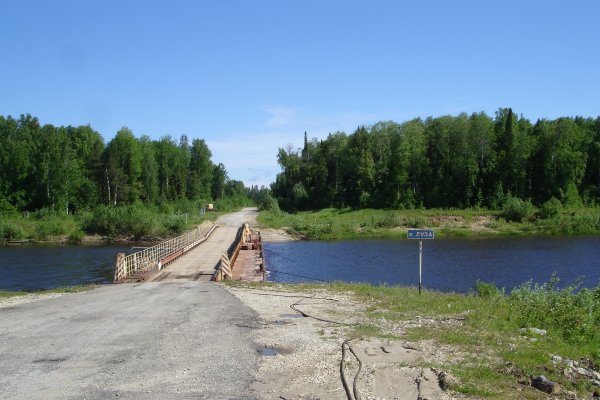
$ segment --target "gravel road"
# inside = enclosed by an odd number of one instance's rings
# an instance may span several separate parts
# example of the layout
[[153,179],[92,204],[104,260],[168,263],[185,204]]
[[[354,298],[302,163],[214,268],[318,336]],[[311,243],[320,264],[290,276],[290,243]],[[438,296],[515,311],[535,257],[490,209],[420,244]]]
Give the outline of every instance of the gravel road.
[[256,314],[219,286],[209,282],[164,283],[108,285],[88,292],[57,297],[8,307],[0,308],[0,399],[103,399],[115,397],[127,399],[252,399],[248,391],[258,365],[258,356],[252,334]]
[[[8,301],[0,309],[0,399],[104,399],[108,398],[147,399],[254,399],[249,390],[259,363],[257,346],[252,335],[258,319],[256,312],[244,305],[227,291],[213,282],[180,282],[107,285],[88,292],[52,297],[41,297],[32,302]],[[254,209],[225,216],[219,223],[237,225],[257,214]]]

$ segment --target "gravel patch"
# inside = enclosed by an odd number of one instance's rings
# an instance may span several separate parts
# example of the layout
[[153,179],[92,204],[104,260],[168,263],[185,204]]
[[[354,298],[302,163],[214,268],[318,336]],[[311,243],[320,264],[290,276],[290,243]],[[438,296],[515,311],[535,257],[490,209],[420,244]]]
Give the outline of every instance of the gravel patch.
[[[229,291],[257,313],[261,321],[256,333],[257,352],[264,355],[261,359],[255,381],[251,387],[253,394],[259,399],[348,399],[341,380],[340,365],[342,354],[342,343],[352,335],[352,324],[360,323],[367,305],[356,301],[350,294],[330,293],[324,290],[307,292],[294,291],[293,286],[273,286],[257,288],[224,286]],[[362,363],[362,371],[357,381],[357,386],[361,400],[402,399],[436,399],[447,400],[466,397],[454,397],[440,387],[441,377],[444,372],[418,366],[418,361],[451,349],[438,349],[433,342],[421,342],[418,347],[406,342],[374,338],[367,339],[355,338],[350,343],[356,355]],[[344,368],[350,391],[358,366],[358,360],[347,350]],[[396,333],[405,327],[396,327]]]
[[56,298],[69,294],[71,293],[33,293],[28,295],[10,297],[8,298],[0,299],[0,309],[5,308],[10,308],[29,303],[33,302],[46,300]]

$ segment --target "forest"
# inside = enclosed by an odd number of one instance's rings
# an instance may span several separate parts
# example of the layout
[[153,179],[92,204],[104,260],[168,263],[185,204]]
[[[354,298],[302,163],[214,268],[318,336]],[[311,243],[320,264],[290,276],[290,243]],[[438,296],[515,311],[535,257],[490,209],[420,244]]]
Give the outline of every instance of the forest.
[[119,130],[114,138],[105,144],[101,135],[89,126],[65,126],[41,125],[37,118],[22,114],[18,119],[0,116],[0,214],[47,209],[67,214],[76,213],[81,210],[92,210],[102,205],[123,206],[135,204],[153,205],[169,203],[188,203],[199,209],[203,204],[226,198],[247,197],[246,189],[241,181],[229,180],[224,164],[215,165],[211,160],[211,152],[203,139],[194,139],[190,142],[185,134],[177,141],[170,136],[164,136],[157,140],[152,140],[146,135],[136,138],[131,130],[125,127]]
[[287,211],[313,210],[331,207],[414,209],[419,208],[463,209],[470,208],[500,209],[508,198],[517,198],[537,206],[549,201],[558,201],[567,206],[594,206],[600,204],[600,118],[566,117],[552,120],[542,119],[533,122],[507,108],[497,110],[494,119],[482,112],[477,113],[413,119],[402,123],[380,122],[368,127],[359,127],[350,135],[343,132],[332,133],[324,140],[309,140],[305,132],[303,149],[294,149],[291,145],[278,150],[278,162],[282,169],[270,189],[280,208]]

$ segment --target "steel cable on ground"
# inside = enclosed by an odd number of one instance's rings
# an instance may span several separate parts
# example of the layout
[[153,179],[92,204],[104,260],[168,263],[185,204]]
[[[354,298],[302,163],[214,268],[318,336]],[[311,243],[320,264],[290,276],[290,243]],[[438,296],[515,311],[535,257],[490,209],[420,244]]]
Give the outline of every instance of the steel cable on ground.
[[358,382],[359,376],[362,370],[362,362],[355,352],[354,350],[348,341],[347,345],[350,351],[354,356],[358,362],[359,366],[353,381],[353,389],[355,400],[361,400],[361,397],[357,386]]
[[322,279],[316,278],[299,275],[281,271],[272,269],[273,268],[269,268],[267,272],[269,273],[273,272],[281,274],[288,275],[301,278],[306,279],[323,282],[332,282]]
[[[282,297],[286,297],[294,299],[306,299],[323,300],[339,302],[339,300],[335,299],[331,299],[327,297],[318,297],[296,296],[288,296],[281,294],[275,294],[271,293],[268,291],[262,292],[264,293],[253,291],[249,291],[249,290],[245,292],[247,293],[254,294],[258,296],[265,296]],[[242,288],[234,288],[230,287],[229,289],[234,290],[239,290]],[[288,292],[277,292],[280,293],[290,293]]]
[[354,323],[350,323],[335,321],[318,317],[316,317],[305,312],[297,308],[303,300],[310,299],[315,299],[315,296],[308,296],[302,298],[298,301],[290,305],[290,308],[299,313],[304,317],[306,317],[314,319],[323,322],[336,324],[340,325],[351,326],[357,326],[360,324]]
[[[361,400],[362,398],[358,389],[358,382],[359,376],[362,370],[362,362],[355,352],[350,343],[351,339],[346,339],[342,344],[342,357],[340,363],[340,373],[345,392],[348,400]],[[352,391],[350,389],[345,373],[345,367],[344,367],[346,356],[346,346],[350,352],[351,352],[358,362],[358,368],[353,380]]]
[[346,356],[346,346],[349,340],[347,338],[342,344],[342,355],[340,363],[340,374],[344,390],[345,390],[347,399],[350,400],[354,400],[352,392],[349,387],[345,373],[345,369],[344,365]]

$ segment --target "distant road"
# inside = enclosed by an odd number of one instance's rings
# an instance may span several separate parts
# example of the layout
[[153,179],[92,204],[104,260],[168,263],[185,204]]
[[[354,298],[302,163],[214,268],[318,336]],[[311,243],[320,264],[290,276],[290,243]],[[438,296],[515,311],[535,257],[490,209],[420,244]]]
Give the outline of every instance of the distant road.
[[223,215],[217,219],[217,223],[222,226],[239,228],[244,222],[248,222],[252,226],[256,226],[256,218],[258,214],[258,211],[256,207],[248,207],[250,208],[245,208],[238,212]]
[[[106,285],[92,291],[28,303],[0,309],[0,399],[102,399],[113,398],[138,399],[254,399],[249,389],[258,366],[258,357],[252,333],[259,317],[251,310],[213,282],[185,282]],[[257,211],[248,210],[221,217],[219,224],[240,224]]]

